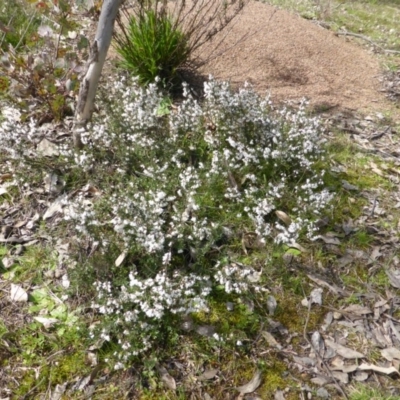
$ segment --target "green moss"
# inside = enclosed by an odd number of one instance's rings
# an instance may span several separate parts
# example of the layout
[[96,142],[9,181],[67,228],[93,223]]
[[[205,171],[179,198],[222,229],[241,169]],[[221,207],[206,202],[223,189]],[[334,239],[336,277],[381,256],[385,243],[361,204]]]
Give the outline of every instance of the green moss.
[[277,355],[270,353],[267,359],[262,361],[260,366],[263,374],[263,380],[261,386],[257,389],[257,393],[262,399],[273,400],[276,391],[285,389],[286,388],[292,388],[294,389],[285,395],[285,399],[289,400],[294,399],[298,399],[298,392],[294,388],[296,384],[295,380],[291,379],[287,374],[287,364],[279,359]]
[[[232,296],[227,294],[221,290],[209,301],[209,312],[198,312],[192,315],[194,322],[200,325],[205,324],[209,324],[215,326],[218,332],[224,335],[228,335],[235,332],[241,336],[254,333],[256,332],[259,325],[259,319],[256,313],[253,313],[248,310],[245,304],[241,304],[238,296]],[[229,311],[227,307],[227,302],[232,302],[234,305],[233,311]]]
[[[307,318],[308,308],[301,305],[301,301],[304,296],[301,297],[289,292],[285,292],[282,296],[277,298],[278,307],[277,308],[273,319],[278,321],[291,332],[302,332]],[[314,329],[321,324],[326,313],[326,309],[322,307],[314,305],[310,311],[308,326],[308,330]]]
[[63,384],[74,380],[78,377],[81,377],[89,374],[92,368],[86,364],[85,353],[82,351],[68,354],[60,353],[59,357],[52,357],[51,364],[44,359],[35,367],[39,368],[28,368],[23,376],[19,380],[19,386],[14,388],[15,395],[21,396],[30,394],[31,398],[36,398],[41,393],[45,393],[49,387],[53,388],[58,384]]

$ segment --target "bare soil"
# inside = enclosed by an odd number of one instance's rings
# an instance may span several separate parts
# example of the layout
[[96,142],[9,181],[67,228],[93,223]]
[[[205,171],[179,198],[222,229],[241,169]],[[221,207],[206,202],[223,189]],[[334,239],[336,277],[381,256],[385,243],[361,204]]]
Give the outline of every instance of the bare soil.
[[[229,34],[225,31],[218,34],[211,43],[202,47],[200,56],[204,59],[222,52],[219,56],[206,63],[199,71],[204,74],[211,74],[217,79],[228,80],[235,86],[247,81],[251,83],[258,92],[270,92],[273,100],[299,100],[305,97],[313,104],[357,111],[381,111],[391,106],[381,90],[381,84],[378,79],[382,74],[377,57],[360,46],[343,37],[338,37],[335,33],[299,16],[258,1],[251,1],[229,27]],[[215,46],[222,40],[216,51]]]

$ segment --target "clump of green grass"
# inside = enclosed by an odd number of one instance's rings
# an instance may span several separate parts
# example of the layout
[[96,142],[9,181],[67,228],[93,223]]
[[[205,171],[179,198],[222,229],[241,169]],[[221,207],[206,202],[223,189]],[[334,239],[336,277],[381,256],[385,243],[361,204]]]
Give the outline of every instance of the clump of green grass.
[[395,400],[398,396],[391,395],[387,393],[382,389],[378,389],[364,384],[359,384],[352,387],[350,393],[349,400],[371,400],[369,399],[378,400]]
[[124,27],[122,33],[115,36],[116,44],[116,50],[122,58],[120,66],[139,78],[139,82],[145,85],[155,81],[158,77],[164,85],[171,85],[175,79],[179,68],[183,67],[187,61],[190,54],[190,49],[186,35],[176,26],[172,16],[168,15],[166,12],[160,13],[153,9],[149,9],[130,19],[128,27]]

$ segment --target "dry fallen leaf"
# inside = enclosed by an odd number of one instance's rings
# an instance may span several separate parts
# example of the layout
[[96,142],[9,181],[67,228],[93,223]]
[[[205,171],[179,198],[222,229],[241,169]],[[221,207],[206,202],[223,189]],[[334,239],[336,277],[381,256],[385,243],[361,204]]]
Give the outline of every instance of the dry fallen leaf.
[[376,174],[380,176],[385,176],[385,175],[381,169],[379,168],[378,168],[377,164],[373,163],[375,162],[370,162],[370,166],[372,171]]
[[275,298],[271,295],[267,297],[267,305],[268,311],[270,316],[273,316],[275,312],[275,310],[277,306],[277,302]]
[[299,250],[301,252],[306,253],[307,251],[308,250],[299,244],[295,242],[293,242],[289,244],[289,248],[293,248]]
[[356,191],[360,189],[356,186],[351,184],[345,180],[342,180],[342,185],[344,189],[352,191]]
[[367,380],[369,375],[367,372],[359,371],[357,371],[353,376],[352,378],[357,381],[360,382]]
[[118,257],[115,261],[115,266],[119,267],[123,262],[126,257],[127,253],[126,251],[123,251]]
[[328,234],[326,235],[320,235],[319,238],[323,240],[325,243],[326,244],[340,245],[341,243],[341,242],[338,238],[334,236],[329,236]]
[[204,326],[200,326],[196,327],[195,331],[202,336],[212,337],[214,335],[215,331],[215,327],[208,325],[202,325]]
[[13,284],[11,284],[10,297],[11,301],[20,302],[27,302],[28,300],[28,295],[26,291],[19,285]]
[[311,379],[311,382],[319,386],[323,386],[332,381],[332,378],[322,375],[318,375]]
[[374,261],[376,260],[384,254],[380,252],[381,248],[381,246],[375,246],[373,249],[371,254],[369,258],[370,258],[370,261]]
[[65,183],[57,174],[53,172],[50,172],[45,176],[44,181],[44,187],[46,192],[51,193],[58,193],[62,190],[65,185]]
[[90,383],[92,379],[90,373],[88,376],[84,377],[83,377],[76,382],[75,382],[71,388],[71,391],[82,391],[86,389]]
[[319,288],[315,288],[317,289],[313,289],[310,294],[310,301],[311,305],[314,304],[322,305],[322,297],[323,289]]
[[88,351],[86,355],[86,359],[89,365],[93,367],[97,366],[98,365],[98,361],[96,353],[89,351]]
[[315,366],[316,362],[316,359],[308,357],[303,357],[293,356],[293,360],[298,364],[305,367],[311,367]]
[[13,266],[15,262],[14,258],[10,257],[4,257],[1,261],[0,266],[2,262],[2,264],[5,269],[7,269]]
[[377,327],[371,330],[372,337],[376,342],[379,347],[384,347],[382,348],[391,347],[393,344],[389,336],[385,334],[383,327],[377,326]]
[[369,314],[372,314],[372,310],[368,307],[364,307],[360,305],[354,304],[347,307],[342,310],[340,310],[350,314],[351,314],[350,317],[354,316],[361,316]]
[[382,350],[381,351],[382,356],[389,361],[393,361],[393,359],[397,359],[400,360],[400,350],[394,347],[390,347]]
[[340,371],[331,371],[333,377],[339,381],[344,384],[346,384],[350,381],[349,380],[348,374]]
[[219,370],[217,369],[211,369],[204,371],[198,378],[198,380],[208,380],[212,379],[218,374]]
[[46,139],[43,139],[37,146],[37,151],[43,156],[58,156],[59,154],[58,146],[52,142]]
[[175,380],[168,372],[165,367],[160,366],[157,368],[160,375],[161,379],[166,386],[170,389],[174,391],[176,390],[176,384]]
[[285,400],[284,393],[284,391],[278,390],[277,390],[274,396],[274,400]]
[[59,320],[55,318],[48,318],[39,316],[32,318],[42,324],[46,329],[50,328],[56,324]]
[[275,347],[280,350],[282,349],[282,347],[276,340],[272,335],[272,334],[266,331],[262,331],[261,334],[266,340],[268,344],[272,347]]
[[262,374],[260,370],[257,370],[254,375],[252,379],[246,384],[238,387],[236,388],[241,394],[245,394],[254,392],[260,385],[262,380]]
[[290,225],[292,222],[291,218],[284,212],[279,210],[276,210],[275,213],[278,218],[287,225]]
[[346,295],[346,292],[342,289],[336,286],[334,286],[323,280],[317,277],[310,274],[307,274],[308,278],[320,286],[325,287],[330,291],[336,295]]
[[311,336],[311,343],[314,351],[321,355],[323,355],[325,348],[324,342],[322,338],[320,333],[318,331],[314,331],[312,335]]
[[0,181],[1,183],[12,179],[13,175],[9,173],[4,173],[6,174],[1,174],[0,177]]
[[324,323],[321,327],[322,330],[325,331],[327,330],[332,323],[334,318],[333,315],[333,311],[332,313],[331,311],[327,313],[324,318]]
[[51,393],[50,400],[60,400],[64,394],[68,385],[68,381],[67,383],[61,384],[57,384],[53,391]]
[[328,391],[324,388],[319,388],[316,393],[317,397],[320,398],[325,399],[329,399],[330,397],[330,395]]
[[366,356],[361,353],[341,345],[332,341],[326,338],[325,343],[325,344],[331,348],[336,351],[336,353],[343,357],[348,359],[361,358],[366,358],[364,357]]
[[247,252],[246,248],[247,249],[259,249],[265,247],[265,243],[262,241],[260,236],[254,232],[245,232],[242,237],[242,245],[245,252],[246,254]]
[[400,289],[400,270],[396,269],[388,270],[387,268],[386,273],[392,286],[398,289]]
[[331,368],[332,370],[341,371],[345,373],[348,373],[356,371],[358,367],[358,365],[354,364],[345,364],[342,358],[340,357],[335,357],[331,362]]
[[57,213],[61,213],[63,209],[64,204],[66,197],[66,195],[61,195],[52,203],[43,216],[44,221],[45,220],[48,219],[52,217]]

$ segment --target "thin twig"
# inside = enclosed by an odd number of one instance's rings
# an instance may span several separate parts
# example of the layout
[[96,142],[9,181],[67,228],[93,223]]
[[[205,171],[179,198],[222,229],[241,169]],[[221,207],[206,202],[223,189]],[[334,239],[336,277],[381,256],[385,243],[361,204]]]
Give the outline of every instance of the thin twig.
[[57,40],[55,48],[55,52],[54,59],[56,61],[58,57],[59,46],[60,44],[61,37],[63,30],[63,26],[61,23],[60,28],[60,30]]
[[400,54],[400,51],[390,50],[385,49],[385,48],[378,44],[368,37],[364,35],[359,34],[347,31],[337,31],[335,34],[337,35],[350,36],[354,37],[367,41],[373,45],[373,46],[377,47],[383,51],[384,52],[392,54]]

